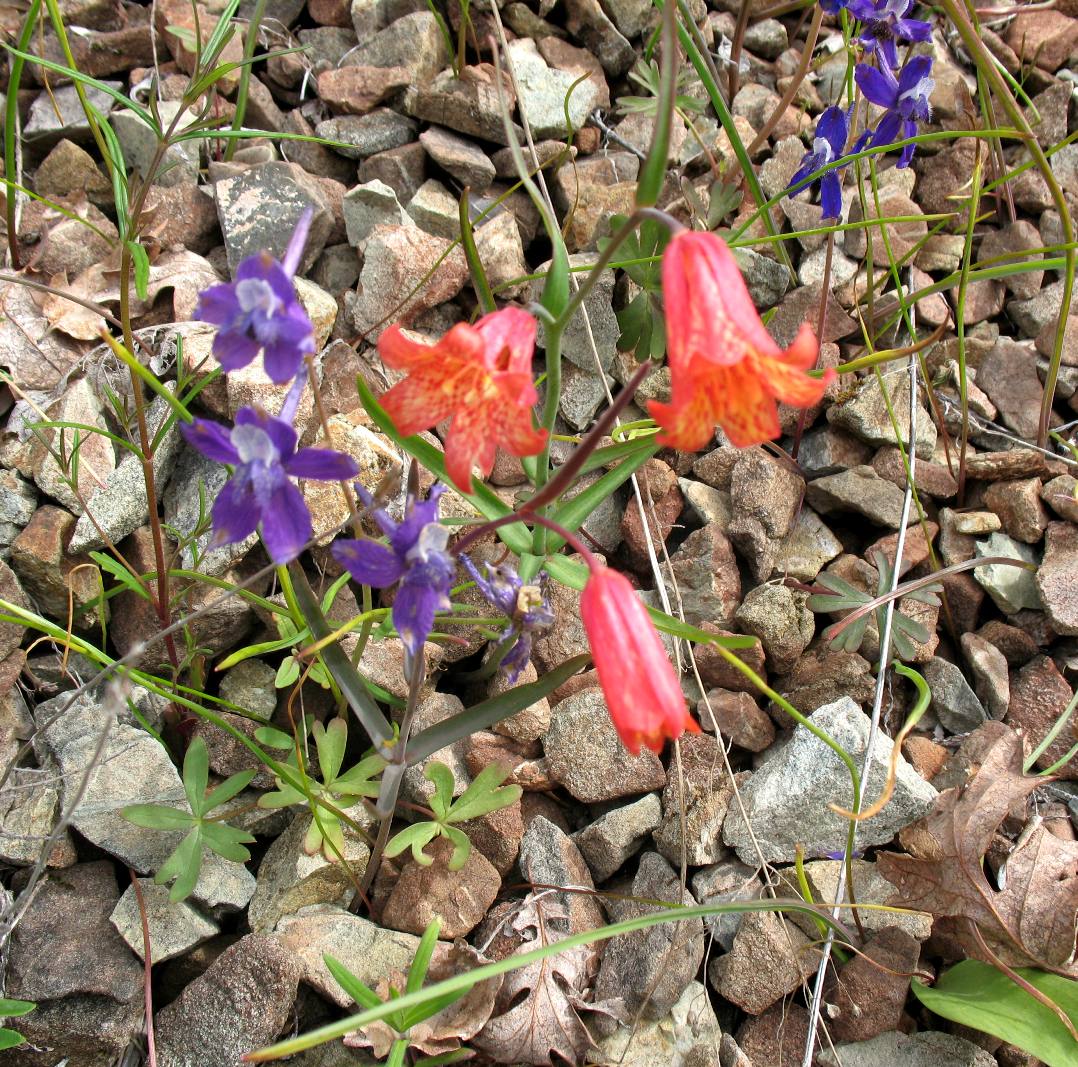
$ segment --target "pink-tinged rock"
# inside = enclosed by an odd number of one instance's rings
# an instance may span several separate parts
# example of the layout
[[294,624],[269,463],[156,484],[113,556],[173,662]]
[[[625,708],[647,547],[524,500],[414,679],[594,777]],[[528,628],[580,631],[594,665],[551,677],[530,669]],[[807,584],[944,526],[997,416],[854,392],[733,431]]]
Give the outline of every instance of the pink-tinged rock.
[[[1012,673],[1010,689],[1010,706],[1004,722],[1022,733],[1027,751],[1031,750],[1041,742],[1066,708],[1073,695],[1071,688],[1062,676],[1051,659],[1045,656],[1038,656],[1019,671]],[[1072,731],[1064,730],[1035,762],[1039,769],[1047,768],[1066,755],[1073,743]],[[1063,778],[1078,779],[1078,757],[1071,759],[1056,772]]]
[[1073,524],[1065,522],[1053,522],[1048,525],[1045,536],[1045,551],[1042,563],[1037,572],[1036,579],[1045,611],[1054,630],[1059,634],[1071,636],[1078,635],[1078,530]]

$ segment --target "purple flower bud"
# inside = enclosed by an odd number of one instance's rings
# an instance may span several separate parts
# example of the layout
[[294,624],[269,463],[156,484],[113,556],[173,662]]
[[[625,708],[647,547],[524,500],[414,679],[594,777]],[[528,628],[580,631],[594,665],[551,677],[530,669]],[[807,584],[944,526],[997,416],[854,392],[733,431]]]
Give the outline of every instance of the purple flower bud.
[[355,461],[345,454],[331,450],[308,448],[297,450],[296,432],[288,422],[251,407],[239,409],[233,429],[202,418],[180,426],[186,442],[213,460],[232,465],[236,470],[213,503],[212,516],[215,544],[240,542],[260,526],[267,552],[274,563],[283,564],[295,558],[312,536],[312,521],[300,490],[290,479],[347,480],[359,473]]
[[925,21],[906,18],[906,14],[912,7],[915,0],[849,0],[848,9],[856,18],[864,23],[863,31],[858,39],[869,53],[875,53],[881,64],[893,71],[899,68],[896,41],[909,42],[931,40],[931,24]]

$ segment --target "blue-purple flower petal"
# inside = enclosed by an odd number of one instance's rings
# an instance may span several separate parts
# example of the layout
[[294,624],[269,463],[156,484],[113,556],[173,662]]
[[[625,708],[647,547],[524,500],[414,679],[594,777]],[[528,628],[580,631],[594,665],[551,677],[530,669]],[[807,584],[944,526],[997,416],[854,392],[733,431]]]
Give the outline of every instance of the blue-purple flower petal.
[[389,547],[373,540],[362,540],[342,539],[334,542],[331,549],[333,556],[349,573],[357,583],[375,588],[386,588],[399,581],[403,573],[403,564],[395,552]]
[[836,221],[841,218],[842,209],[841,192],[841,185],[837,171],[832,171],[822,177],[820,184],[821,221]]
[[435,613],[442,605],[443,597],[439,591],[421,583],[405,582],[399,588],[393,603],[392,612],[393,623],[410,657],[414,658],[421,652],[423,645],[433,629]]
[[862,93],[870,102],[882,107],[890,109],[896,106],[898,97],[898,83],[889,71],[883,71],[867,64],[858,64],[855,69],[854,74],[856,82]]
[[272,492],[267,506],[262,513],[262,536],[271,560],[277,564],[284,564],[297,557],[312,536],[312,521],[302,495],[296,486],[286,479],[281,479]]
[[240,458],[230,439],[229,429],[213,421],[197,418],[191,424],[180,423],[180,432],[189,445],[216,462],[234,465],[240,462]]
[[222,327],[215,338],[212,348],[213,354],[224,371],[229,372],[243,368],[255,358],[261,346],[258,342],[244,333]]
[[258,504],[253,484],[241,469],[222,489],[214,502],[211,512],[215,544],[227,544],[242,541],[256,529],[261,516],[261,510]]
[[304,448],[282,462],[283,469],[290,475],[299,478],[332,481],[343,481],[355,477],[359,471],[357,463],[349,456],[336,450],[312,448]]
[[291,456],[296,447],[297,437],[295,430],[289,423],[273,416],[261,409],[250,405],[237,410],[235,421],[237,425],[249,425],[256,426],[265,432],[282,458]]

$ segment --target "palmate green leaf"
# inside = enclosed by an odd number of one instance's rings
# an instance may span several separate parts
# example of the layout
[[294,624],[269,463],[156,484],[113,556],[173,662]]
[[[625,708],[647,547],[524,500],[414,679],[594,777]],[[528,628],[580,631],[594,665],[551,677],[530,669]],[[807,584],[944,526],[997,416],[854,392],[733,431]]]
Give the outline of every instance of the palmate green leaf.
[[497,810],[510,806],[520,798],[522,791],[519,785],[501,786],[507,774],[505,769],[497,764],[491,764],[483,769],[473,780],[466,790],[450,807],[446,821],[453,823],[468,821]]
[[226,859],[238,863],[246,863],[251,857],[249,850],[244,845],[255,842],[255,837],[248,832],[228,825],[222,822],[204,822],[201,827],[202,842],[211,850]]
[[312,731],[316,747],[322,780],[327,787],[331,786],[341,768],[344,758],[348,732],[346,719],[337,717],[330,722],[328,727],[317,721],[313,724]]
[[203,802],[203,815],[227,802],[247,787],[257,774],[254,769],[235,773],[212,790]]
[[464,832],[453,826],[446,825],[441,828],[443,834],[454,846],[453,851],[447,865],[449,871],[457,871],[463,868],[467,861],[471,850],[471,842]]
[[196,820],[189,812],[169,806],[154,804],[137,804],[127,806],[121,809],[121,815],[125,820],[142,827],[159,830],[174,830],[189,829]]
[[386,763],[385,759],[375,754],[365,757],[343,774],[334,780],[332,789],[336,793],[347,796],[360,796],[373,797],[378,795],[379,787],[377,777],[385,767]]
[[424,776],[435,786],[435,791],[430,800],[430,806],[439,820],[446,821],[453,799],[454,777],[450,769],[444,764],[438,761],[431,761],[424,771]]
[[195,825],[157,872],[155,883],[164,885],[175,878],[169,894],[169,902],[176,903],[189,896],[197,882],[201,867],[202,857],[202,836],[200,827]]
[[[947,970],[932,987],[916,979],[911,984],[911,991],[924,1006],[941,1017],[992,1035],[1033,1055],[1048,1067],[1073,1067],[1078,1061],[1078,1048],[1067,1029],[1055,1013],[995,968],[976,960],[966,960]],[[1078,1027],[1078,982],[1035,969],[1017,969],[1018,974],[1062,1009],[1074,1026]]]
[[423,848],[438,836],[441,828],[437,823],[427,821],[413,824],[400,831],[387,843],[384,853],[388,858],[394,858],[410,847],[414,861],[421,866],[430,866],[434,859],[423,852]]

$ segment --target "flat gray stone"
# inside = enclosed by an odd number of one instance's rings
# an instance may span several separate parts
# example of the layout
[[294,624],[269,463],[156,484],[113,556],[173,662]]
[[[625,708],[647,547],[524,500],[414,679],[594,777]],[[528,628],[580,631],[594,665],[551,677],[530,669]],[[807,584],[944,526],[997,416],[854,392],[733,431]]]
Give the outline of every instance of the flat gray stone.
[[953,734],[967,733],[975,729],[988,718],[981,702],[956,665],[939,657],[935,657],[920,666],[920,670],[931,690],[933,710],[943,726]]
[[611,721],[601,689],[594,686],[567,697],[553,707],[550,727],[544,739],[544,748],[551,777],[562,785],[577,799],[587,803],[595,803],[663,788],[666,782],[666,775],[658,756],[646,747],[635,757],[624,748]]
[[433,126],[419,134],[419,139],[431,160],[464,185],[477,192],[484,192],[496,178],[495,166],[488,155],[475,143],[439,126]]
[[[42,91],[32,103],[29,117],[23,129],[23,137],[29,142],[38,142],[49,145],[62,139],[89,140],[91,136],[87,118],[74,84],[51,88],[48,92]],[[83,85],[86,101],[104,115],[108,115],[113,105],[113,98],[103,90],[91,85]],[[104,80],[103,84],[115,90],[124,90],[123,82]]]
[[295,956],[303,968],[303,980],[342,1008],[351,1007],[355,1003],[331,975],[323,959],[324,953],[333,956],[361,981],[373,988],[382,980],[407,971],[417,951],[419,938],[411,934],[385,928],[335,905],[323,904],[304,907],[297,912],[281,916],[274,933],[283,946]]
[[[1026,568],[996,563],[977,567],[972,572],[975,578],[988,593],[999,609],[1006,614],[1013,614],[1025,608],[1040,610],[1043,606],[1034,572]],[[1037,564],[1037,555],[1033,547],[1019,542],[1000,532],[995,532],[986,540],[977,540],[974,545],[977,558],[1000,556]]]
[[[901,524],[904,493],[895,484],[879,477],[871,466],[863,465],[809,482],[806,491],[806,500],[819,512],[826,515],[837,512],[852,512],[860,514],[878,525],[898,529]],[[916,519],[916,510],[911,508],[910,519]]]
[[642,847],[648,836],[659,826],[662,816],[662,807],[659,794],[651,793],[632,803],[614,808],[571,836],[587,862],[595,882],[602,882],[611,876]]
[[571,129],[581,129],[598,102],[598,88],[590,78],[572,88],[578,76],[570,72],[550,67],[539,53],[534,41],[526,38],[511,42],[509,46],[509,56],[512,63],[518,94],[518,110],[530,123],[534,136],[541,139],[565,137]]
[[929,1031],[910,1035],[890,1031],[868,1041],[837,1045],[834,1049],[823,1049],[818,1054],[818,1061],[826,1067],[996,1067],[996,1059],[989,1053],[966,1039],[942,1032]]
[[[219,926],[185,901],[170,903],[168,886],[155,884],[151,879],[139,879],[149,932],[151,959],[155,965],[181,955],[220,932]],[[142,919],[134,887],[129,885],[110,915],[110,921],[136,955],[145,960]]]
[[318,137],[338,143],[328,146],[346,158],[359,160],[409,144],[415,140],[417,127],[414,121],[388,108],[378,108],[364,115],[341,115],[320,121],[314,129]]
[[407,225],[409,220],[393,189],[378,178],[356,186],[345,194],[342,201],[342,209],[349,244],[358,248],[366,239],[376,224],[394,225]]
[[[856,395],[828,408],[826,417],[829,423],[846,430],[867,443],[875,446],[896,445],[900,442],[889,416],[879,382],[873,374],[865,378]],[[904,374],[892,374],[884,378],[901,437],[901,443],[908,448],[910,427],[909,412],[909,377]],[[919,405],[916,423],[916,449],[918,456],[931,459],[936,439],[936,427],[928,412]]]
[[[105,547],[102,530],[112,544],[117,544],[149,520],[145,479],[141,458],[126,451],[119,463],[88,501],[89,512],[95,518],[93,523],[88,514],[83,514],[76,525],[68,549],[69,553],[75,554]],[[182,443],[178,421],[174,421],[170,428],[162,435],[154,451],[153,462],[155,489],[160,498],[172,474]],[[159,396],[152,401],[145,413],[150,440],[154,440],[171,412],[171,407],[165,399]],[[170,393],[175,391],[175,383],[166,383]]]
[[[831,802],[848,809],[852,803],[852,788],[847,768],[836,752],[800,724],[789,737],[752,776],[741,791],[746,817],[754,830],[764,861],[792,863],[799,843],[809,859],[844,850],[848,822],[829,809]],[[899,830],[926,813],[938,792],[900,756],[893,798],[877,816],[859,823],[858,840],[860,847],[889,843]],[[869,718],[849,696],[819,708],[810,717],[811,722],[828,733],[860,765],[868,741]],[[723,828],[724,839],[745,863],[758,863],[757,853],[739,805],[732,805]],[[869,769],[863,784],[863,796],[873,798],[880,794],[887,776],[893,743],[882,731],[877,735]]]

